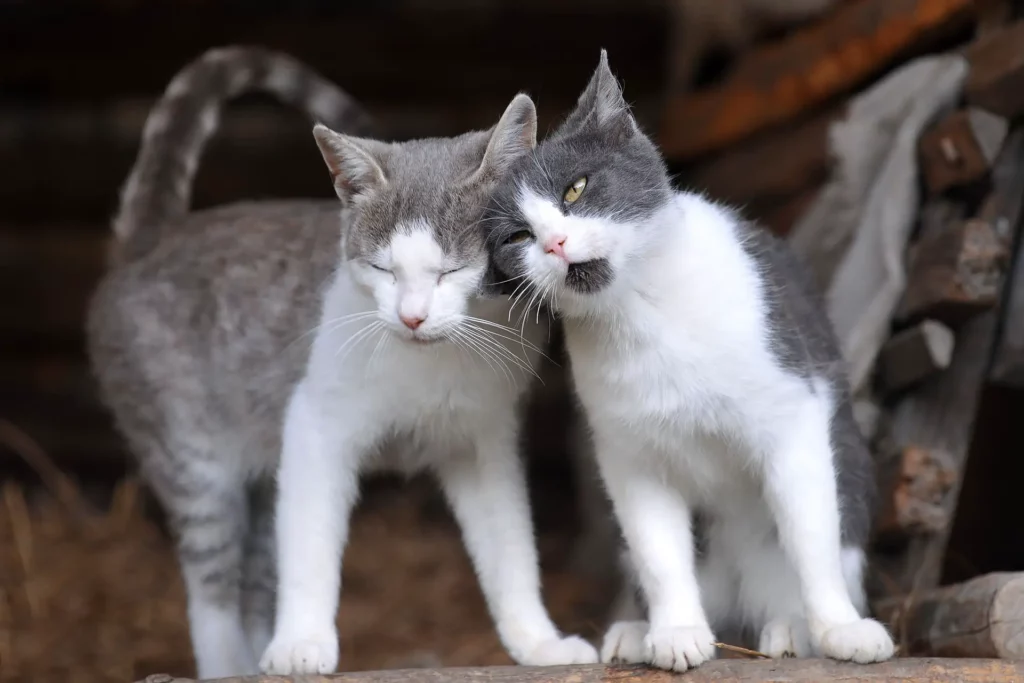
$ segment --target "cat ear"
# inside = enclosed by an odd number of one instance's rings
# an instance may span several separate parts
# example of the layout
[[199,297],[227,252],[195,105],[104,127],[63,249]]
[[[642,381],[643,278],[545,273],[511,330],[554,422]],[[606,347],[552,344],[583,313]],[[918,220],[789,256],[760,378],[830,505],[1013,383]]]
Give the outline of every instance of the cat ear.
[[317,124],[313,130],[313,135],[330,172],[337,195],[347,206],[356,196],[365,194],[384,185],[387,181],[381,162],[386,153],[385,146],[379,142],[340,134],[333,131],[322,124]]
[[609,66],[606,49],[601,49],[599,63],[583,93],[579,97],[576,107],[560,128],[566,132],[572,132],[592,123],[600,127],[621,126],[626,133],[637,130],[636,124],[629,110],[620,86]]
[[493,128],[480,166],[475,175],[487,174],[498,176],[504,174],[516,159],[534,149],[537,143],[537,117],[535,105],[529,96],[520,93],[511,101],[497,124]]

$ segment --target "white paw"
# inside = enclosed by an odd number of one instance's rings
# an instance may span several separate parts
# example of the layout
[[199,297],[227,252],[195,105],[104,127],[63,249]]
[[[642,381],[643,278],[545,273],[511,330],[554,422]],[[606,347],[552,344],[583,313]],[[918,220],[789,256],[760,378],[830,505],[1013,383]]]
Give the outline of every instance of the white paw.
[[714,636],[708,626],[694,626],[692,627],[682,627],[660,628],[650,630],[644,640],[645,656],[646,662],[660,669],[682,672],[696,667],[715,656]]
[[839,660],[866,663],[885,661],[894,655],[894,644],[890,635],[883,625],[874,620],[865,618],[844,625],[831,627],[822,635],[820,650],[824,656]]
[[599,661],[596,649],[581,637],[577,636],[571,636],[562,638],[555,638],[541,642],[519,658],[518,664],[532,666],[551,666],[595,663]]
[[637,664],[646,662],[644,639],[648,633],[649,625],[644,621],[620,621],[613,624],[608,630],[604,637],[601,650],[601,661],[605,663],[620,664]]
[[814,654],[806,621],[799,617],[771,619],[762,629],[759,642],[759,651],[773,658],[799,657],[803,658],[810,657]]
[[260,662],[260,669],[264,674],[275,675],[327,674],[333,672],[337,669],[339,646],[336,632],[332,631],[298,638],[275,637],[265,651]]

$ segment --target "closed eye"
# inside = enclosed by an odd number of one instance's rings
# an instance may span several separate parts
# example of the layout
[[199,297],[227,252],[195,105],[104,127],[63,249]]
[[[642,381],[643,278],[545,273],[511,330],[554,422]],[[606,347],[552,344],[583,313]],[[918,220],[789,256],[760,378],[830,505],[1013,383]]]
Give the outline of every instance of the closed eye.
[[523,229],[514,233],[505,240],[505,244],[515,244],[524,242],[533,239],[532,231]]
[[391,274],[391,271],[385,268],[384,268],[372,263],[368,264],[374,269],[378,271],[386,273]]
[[466,266],[462,266],[445,271],[441,272],[438,278],[438,280],[444,277],[464,270]]

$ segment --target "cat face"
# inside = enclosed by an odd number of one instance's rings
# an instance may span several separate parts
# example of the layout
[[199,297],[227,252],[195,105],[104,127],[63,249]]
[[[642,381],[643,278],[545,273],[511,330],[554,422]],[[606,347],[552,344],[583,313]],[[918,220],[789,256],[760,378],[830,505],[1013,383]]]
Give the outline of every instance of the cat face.
[[352,210],[351,226],[343,237],[345,255],[352,279],[376,302],[378,316],[397,336],[416,343],[442,340],[462,322],[471,299],[480,293],[488,263],[485,242],[477,226],[488,198],[516,158],[531,150],[536,144],[536,113],[532,101],[523,94],[514,99],[492,131],[470,133],[450,139],[428,139],[392,144],[340,135],[319,124],[313,131],[333,178],[337,195]]
[[527,283],[557,305],[601,294],[612,286],[632,257],[650,247],[653,236],[648,234],[644,224],[670,199],[671,191],[666,170],[657,148],[637,127],[602,51],[601,61],[576,108],[559,129],[537,147],[534,153],[519,159],[494,194],[482,223],[493,265],[492,282],[503,283],[502,290]]

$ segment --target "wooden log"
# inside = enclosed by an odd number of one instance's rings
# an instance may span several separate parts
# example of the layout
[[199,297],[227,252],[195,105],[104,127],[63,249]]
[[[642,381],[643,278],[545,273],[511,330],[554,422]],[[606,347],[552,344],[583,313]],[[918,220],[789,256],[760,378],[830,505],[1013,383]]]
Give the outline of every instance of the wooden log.
[[819,21],[797,30],[783,41],[754,50],[742,58],[729,79],[719,87],[704,92],[672,94],[663,111],[660,143],[667,157],[678,161],[723,148],[768,127],[784,122],[862,84],[902,54],[927,45],[940,36],[959,30],[971,21],[976,10],[973,0],[854,0],[839,6]]
[[981,38],[966,49],[964,54],[971,63],[971,69],[965,84],[965,97],[968,103],[1010,120],[1024,112],[1024,42],[1024,21],[1019,21]]
[[[956,347],[949,367],[908,394],[894,406],[883,438],[897,454],[910,445],[946,453],[957,473],[956,481],[940,503],[947,519],[953,519],[971,444],[981,390],[986,378],[998,321],[998,311],[993,309],[976,316],[958,330]],[[889,594],[906,594],[916,590],[928,590],[938,584],[950,531],[949,524],[940,531],[911,538],[903,551],[898,553],[876,553],[872,559],[878,575],[886,577]],[[1024,189],[1024,130],[1015,130],[1010,136],[993,172],[993,190],[976,218],[990,225],[1006,225],[1006,238],[1013,239],[1019,230]],[[930,229],[941,230],[941,226],[933,225]]]
[[[218,679],[219,683],[306,683],[408,683],[428,680],[458,683],[663,683],[683,681],[690,683],[708,683],[712,681],[729,681],[759,683],[820,683],[825,680],[846,683],[933,683],[955,681],[959,683],[998,683],[1021,680],[1024,675],[1024,662],[987,659],[925,659],[896,658],[882,663],[863,665],[818,659],[745,660],[721,659],[707,663],[681,676],[669,672],[645,668],[624,668],[589,665],[542,667],[523,667],[505,666],[481,668],[459,668],[370,671],[326,675],[233,677]],[[138,683],[196,683],[193,679],[177,678],[164,674],[154,674]]]
[[1024,573],[988,573],[964,583],[940,588],[917,595],[886,599],[875,604],[875,613],[896,635],[905,655],[918,656],[1024,659]]
[[939,321],[953,328],[957,328],[976,315],[993,307],[997,303],[1001,290],[1002,277],[1008,263],[1009,253],[1006,243],[993,223],[978,218],[956,224],[940,231],[923,233],[917,243],[913,246],[907,286],[896,313],[896,319],[902,325],[910,325],[927,318]]
[[1018,240],[1013,270],[1009,277],[1003,322],[993,355],[990,377],[994,383],[1018,389],[1024,389],[1024,240]]
[[943,506],[944,500],[956,482],[958,474],[952,457],[942,450],[908,446],[894,458],[887,460],[878,475],[880,485],[882,505],[875,527],[875,543],[882,545],[901,545],[916,535],[942,532],[950,522]]
[[918,148],[921,167],[929,193],[938,194],[951,188],[969,186],[979,183],[988,176],[991,166],[1002,147],[1008,131],[1008,123],[1005,119],[978,108],[969,108],[954,112],[932,125],[921,137]]
[[883,386],[887,393],[899,392],[912,386],[947,367],[951,360],[955,342],[955,335],[948,327],[934,320],[926,320],[915,326],[899,332],[887,341],[879,353],[879,364]]

